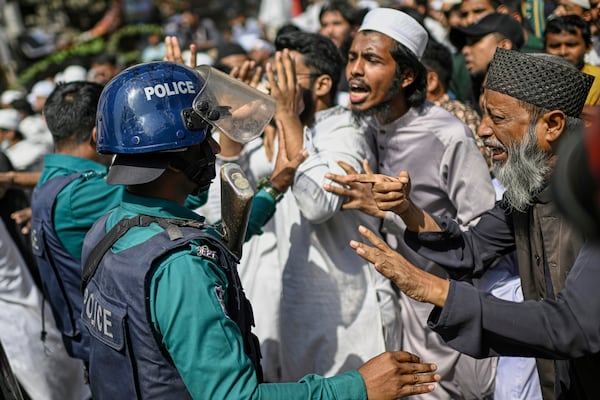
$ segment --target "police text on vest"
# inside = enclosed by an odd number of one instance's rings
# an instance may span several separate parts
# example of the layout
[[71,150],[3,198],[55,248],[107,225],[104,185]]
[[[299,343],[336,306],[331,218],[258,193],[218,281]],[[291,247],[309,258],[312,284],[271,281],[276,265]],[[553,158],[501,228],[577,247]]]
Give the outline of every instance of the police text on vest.
[[86,288],[84,295],[85,314],[92,326],[96,328],[98,332],[108,337],[113,338],[113,333],[110,331],[113,324],[111,319],[112,313],[109,309],[103,308],[95,298],[94,293],[89,293]]

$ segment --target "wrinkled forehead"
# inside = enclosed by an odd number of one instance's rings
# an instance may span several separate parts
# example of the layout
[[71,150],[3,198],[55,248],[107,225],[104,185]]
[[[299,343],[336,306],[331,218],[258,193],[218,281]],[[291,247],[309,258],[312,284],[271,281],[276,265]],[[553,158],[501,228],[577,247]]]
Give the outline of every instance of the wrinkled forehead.
[[516,113],[522,111],[526,111],[523,102],[514,97],[508,95],[488,88],[484,88],[480,97],[480,103],[482,111],[485,112],[489,111],[491,112],[496,111],[510,113]]

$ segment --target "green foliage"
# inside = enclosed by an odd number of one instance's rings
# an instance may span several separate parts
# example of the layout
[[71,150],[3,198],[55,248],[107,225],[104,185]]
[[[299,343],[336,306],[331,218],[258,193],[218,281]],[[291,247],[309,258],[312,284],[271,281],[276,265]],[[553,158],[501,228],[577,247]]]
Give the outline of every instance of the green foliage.
[[116,31],[106,38],[96,38],[59,51],[36,62],[20,73],[17,78],[19,84],[25,87],[29,87],[34,81],[39,79],[48,70],[53,66],[65,65],[71,59],[92,57],[103,52],[110,52],[118,55],[120,62],[124,65],[129,65],[140,62],[141,53],[139,47],[141,41],[151,34],[156,34],[163,35],[163,31],[161,26],[152,24],[136,24],[126,26]]
[[150,35],[154,34],[163,35],[162,26],[150,24],[135,24],[126,26],[113,33],[110,37],[107,43],[107,52],[118,54],[120,62],[124,65],[131,65],[140,62],[141,59],[140,42]]
[[104,50],[106,46],[105,42],[101,37],[87,42],[81,43],[69,48],[60,51],[44,58],[36,62],[19,74],[17,78],[20,85],[27,86],[34,80],[35,80],[53,65],[59,65],[63,63],[67,60],[76,56],[86,56],[98,54]]

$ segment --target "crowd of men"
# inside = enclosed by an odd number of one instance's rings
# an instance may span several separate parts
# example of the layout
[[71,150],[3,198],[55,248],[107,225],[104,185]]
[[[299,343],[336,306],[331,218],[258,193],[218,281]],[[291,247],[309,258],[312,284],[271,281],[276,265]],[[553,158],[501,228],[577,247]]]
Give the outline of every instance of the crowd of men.
[[[596,52],[598,13],[587,0],[561,1],[541,24],[541,33],[525,16],[525,2],[466,0],[455,3],[400,2],[395,5],[335,0],[310,3],[303,13],[280,24],[274,33],[244,17],[224,35],[209,35],[211,25],[194,10],[183,10],[165,26],[171,35],[149,41],[145,62],[122,67],[114,56],[101,55],[89,66],[74,65],[32,87],[27,97],[20,89],[2,92],[0,116],[1,154],[0,289],[0,340],[24,395],[33,399],[182,399],[392,399],[415,395],[428,399],[594,399],[600,392],[593,381],[600,366],[599,303],[594,296],[600,262],[600,102],[600,59]],[[255,194],[242,226],[226,226],[235,204],[222,202],[221,167],[236,162]],[[228,246],[237,232],[245,238],[241,253]],[[252,100],[238,108],[234,100],[250,94]]]

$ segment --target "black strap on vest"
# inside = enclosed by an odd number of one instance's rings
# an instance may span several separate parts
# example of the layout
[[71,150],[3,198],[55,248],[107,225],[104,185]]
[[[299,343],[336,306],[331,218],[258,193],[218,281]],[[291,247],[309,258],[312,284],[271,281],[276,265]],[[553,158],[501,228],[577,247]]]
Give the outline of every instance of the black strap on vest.
[[[104,255],[112,247],[114,243],[133,227],[146,227],[155,221],[165,230],[172,241],[184,237],[180,227],[191,227],[199,229],[205,227],[204,223],[194,220],[187,220],[162,218],[145,215],[139,215],[135,217],[122,219],[101,239],[90,253],[83,268],[81,289],[83,293],[96,272]],[[261,356],[259,340],[251,331],[251,327],[255,325],[250,303],[243,294],[239,277],[235,268],[226,268],[225,270],[232,288],[236,288],[235,295],[228,297],[228,309],[233,312],[232,319],[238,326],[242,332],[245,351],[253,363],[259,382],[263,382],[263,374],[260,362]]]
[[171,240],[175,240],[184,237],[179,227],[187,226],[191,227],[200,228],[205,225],[201,222],[190,220],[172,219],[155,217],[146,215],[139,215],[135,217],[122,219],[105,235],[90,253],[83,268],[81,288],[83,292],[94,275],[104,255],[113,245],[118,240],[133,227],[146,227],[155,222],[159,224],[168,234]]

